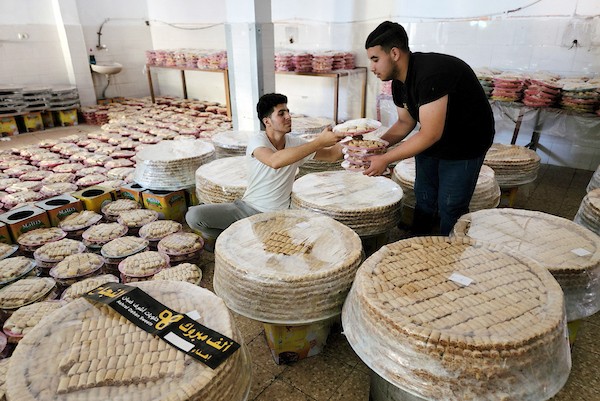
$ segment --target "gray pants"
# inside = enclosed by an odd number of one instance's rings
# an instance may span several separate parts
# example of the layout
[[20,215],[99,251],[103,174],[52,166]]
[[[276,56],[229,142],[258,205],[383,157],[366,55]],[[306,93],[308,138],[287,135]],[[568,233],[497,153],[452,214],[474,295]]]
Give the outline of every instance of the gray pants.
[[232,203],[206,204],[191,207],[186,214],[186,221],[190,228],[200,232],[205,239],[216,239],[218,235],[235,222],[244,218],[251,216],[260,212],[241,200],[236,200]]

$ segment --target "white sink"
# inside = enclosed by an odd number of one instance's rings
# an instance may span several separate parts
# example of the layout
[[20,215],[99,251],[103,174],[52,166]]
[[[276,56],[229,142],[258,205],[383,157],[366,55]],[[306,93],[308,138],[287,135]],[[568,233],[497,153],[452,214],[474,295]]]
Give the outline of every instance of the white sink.
[[100,64],[91,64],[91,69],[97,73],[110,75],[119,73],[122,69],[122,65],[119,63],[102,63]]

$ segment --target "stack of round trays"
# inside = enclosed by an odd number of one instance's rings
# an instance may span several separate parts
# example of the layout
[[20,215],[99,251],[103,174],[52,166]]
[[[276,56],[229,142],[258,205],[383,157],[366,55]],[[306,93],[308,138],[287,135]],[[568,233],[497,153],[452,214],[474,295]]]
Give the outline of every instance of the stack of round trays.
[[328,118],[320,117],[309,117],[300,115],[298,116],[292,116],[292,135],[311,134],[317,134],[323,131],[325,128],[334,126],[334,121]]
[[226,131],[224,132],[220,132],[214,135],[211,139],[216,151],[216,157],[220,158],[245,155],[249,136],[256,134],[252,131]]
[[27,105],[25,111],[41,111],[46,110],[49,106],[49,100],[51,96],[51,91],[50,87],[35,87],[27,87],[23,89],[23,99]]
[[[495,178],[495,173],[490,167],[483,165],[480,171],[475,189],[469,207],[470,212],[485,209],[496,208],[500,202],[501,190]],[[416,201],[414,193],[414,185],[416,176],[415,161],[413,157],[399,162],[394,169],[392,179],[400,185],[404,193],[403,200],[403,205],[414,209]]]
[[590,192],[595,189],[600,188],[600,164],[590,180],[586,189],[587,192]]
[[574,222],[600,235],[600,187],[587,193],[583,199],[574,220]]
[[49,101],[49,106],[50,110],[68,110],[75,109],[79,107],[79,96],[77,88],[74,86],[57,86],[51,88],[51,95]]
[[236,156],[215,160],[199,167],[195,173],[195,178],[196,192],[199,202],[206,204],[232,202],[237,199],[241,199],[247,187],[248,178],[247,173],[246,160],[245,156]]
[[216,242],[214,284],[215,291],[225,302],[229,308],[249,318],[272,324],[308,324],[340,315],[342,305],[362,258],[362,248],[360,238],[350,229],[328,217],[306,211],[287,211],[261,213],[236,222],[221,234]]
[[459,237],[466,237],[500,246],[506,246],[538,262],[552,274],[563,290],[568,321],[573,321],[590,316],[600,310],[600,237],[569,220],[541,212],[516,209],[503,208],[492,210],[484,210],[464,215],[456,222],[452,235]]
[[10,115],[19,114],[27,107],[27,103],[25,103],[23,96],[23,88],[18,86],[10,85],[2,85],[0,88],[0,115]]
[[566,82],[562,88],[562,97],[560,101],[560,104],[563,109],[573,111],[577,113],[593,113],[600,104],[600,95],[598,92],[599,85],[585,82]]
[[513,74],[506,72],[507,73],[502,73],[493,77],[494,86],[491,99],[508,102],[516,102],[521,100],[523,96],[523,90],[526,79],[519,74]]
[[388,232],[392,228],[396,226],[400,219],[403,191],[398,184],[384,177],[371,177],[348,171],[331,171],[305,175],[294,182],[292,193],[292,204],[293,208],[311,210],[329,216],[353,229],[359,236],[370,236]]
[[494,143],[487,152],[485,158],[484,163],[493,169],[500,188],[510,188],[526,184],[536,180],[540,164],[541,158],[534,151],[524,147],[516,145],[507,145]]
[[531,259],[496,245],[482,244],[469,239],[452,239],[445,237],[416,237],[386,245],[366,260],[359,269],[343,308],[342,321],[345,335],[354,350],[367,366],[390,383],[420,400],[481,399],[547,400],[563,387],[569,375],[571,363],[569,345],[565,335],[566,329],[563,294],[560,287],[549,272]]
[[147,146],[137,153],[136,158],[137,163],[134,177],[134,181],[143,187],[155,190],[165,190],[170,191],[193,186],[195,185],[195,171],[202,165],[214,160],[215,154],[215,149],[213,145],[207,142],[199,140],[182,140],[180,141],[164,141],[154,145]]
[[493,76],[499,72],[495,71],[485,68],[478,68],[480,69],[475,69],[475,73],[487,97],[491,97],[492,92],[494,85],[493,80]]

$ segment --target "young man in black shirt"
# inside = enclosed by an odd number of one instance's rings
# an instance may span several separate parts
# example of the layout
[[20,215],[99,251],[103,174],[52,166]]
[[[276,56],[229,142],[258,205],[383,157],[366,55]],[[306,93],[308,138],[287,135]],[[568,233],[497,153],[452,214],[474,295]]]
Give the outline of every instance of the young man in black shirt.
[[371,157],[371,165],[364,173],[368,175],[381,175],[389,163],[415,156],[416,164],[415,196],[416,200],[413,228],[415,235],[431,234],[436,211],[440,218],[440,234],[448,235],[459,217],[467,211],[486,152],[492,144],[495,131],[493,114],[487,98],[473,70],[463,61],[453,56],[434,53],[414,53],[410,51],[406,32],[401,25],[387,21],[381,24],[368,36],[365,46],[370,62],[370,69],[383,81],[392,80],[392,96],[398,112],[398,121],[381,137],[392,145],[401,141],[420,123],[419,131],[385,154]]

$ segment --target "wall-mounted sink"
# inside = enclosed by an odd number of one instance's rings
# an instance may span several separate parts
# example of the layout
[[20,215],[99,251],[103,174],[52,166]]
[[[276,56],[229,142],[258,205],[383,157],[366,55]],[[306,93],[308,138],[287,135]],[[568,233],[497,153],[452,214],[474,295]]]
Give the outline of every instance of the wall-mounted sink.
[[119,73],[122,69],[123,66],[119,63],[101,63],[99,64],[89,64],[91,65],[91,69],[96,72],[102,74],[110,75]]

